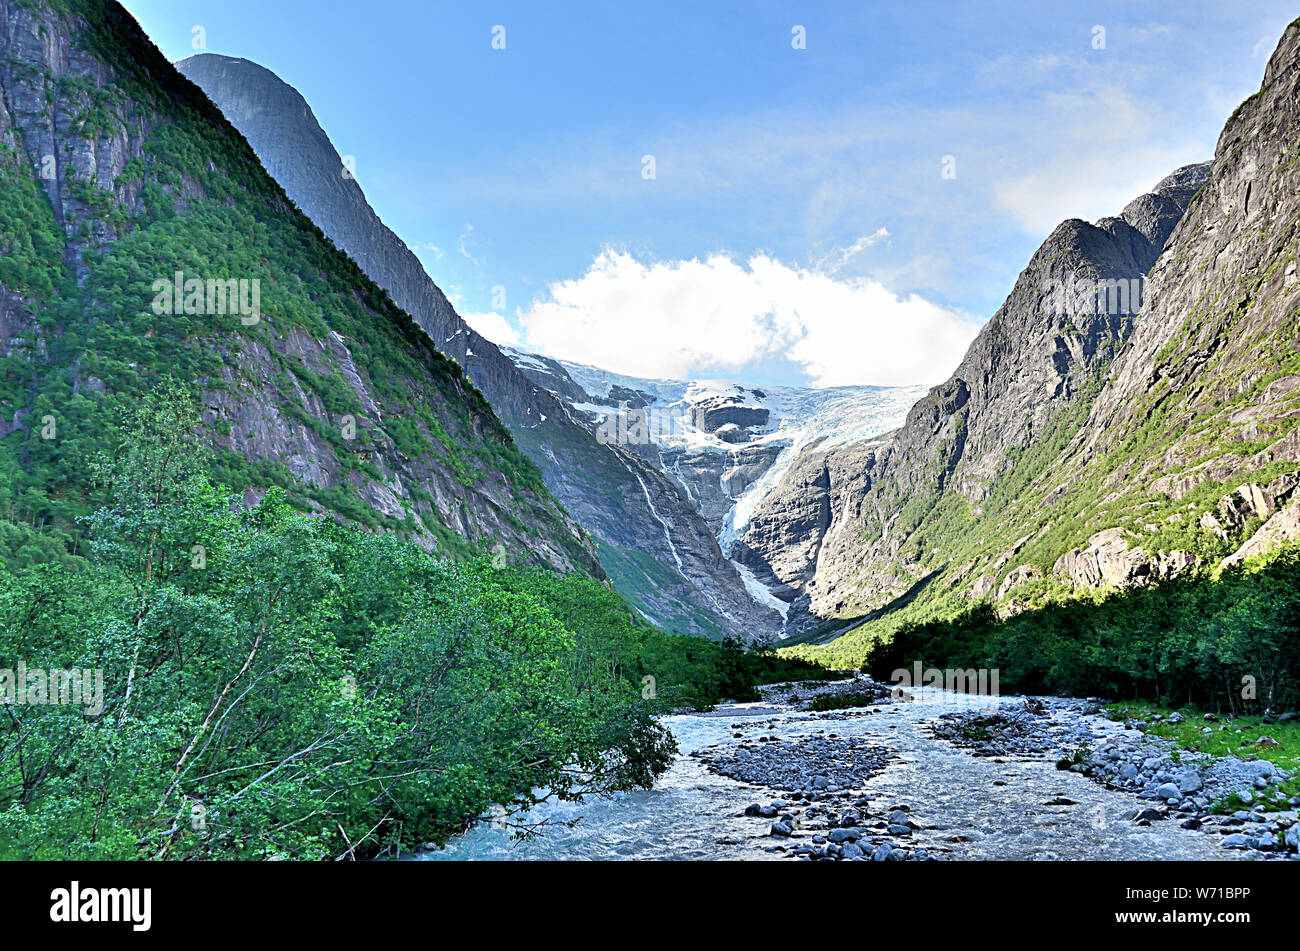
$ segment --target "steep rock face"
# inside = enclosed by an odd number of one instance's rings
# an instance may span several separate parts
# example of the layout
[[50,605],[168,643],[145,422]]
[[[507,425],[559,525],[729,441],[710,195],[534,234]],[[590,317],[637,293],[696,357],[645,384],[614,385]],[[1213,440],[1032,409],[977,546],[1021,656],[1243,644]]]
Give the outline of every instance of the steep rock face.
[[617,587],[651,620],[684,633],[762,640],[773,636],[781,620],[774,610],[755,602],[680,488],[637,454],[602,445],[559,398],[527,378],[490,342],[468,327],[407,246],[377,216],[302,96],[265,68],[245,60],[202,53],[176,64],[179,70],[199,85],[247,138],[267,168],[300,207],[419,323],[440,350],[458,360],[514,436],[518,445],[541,472],[547,487],[596,541],[602,565]]
[[[454,552],[505,544],[525,560],[564,570],[599,571],[591,546],[539,481],[476,389],[359,270],[294,209],[239,135],[196,87],[175,71],[116,2],[85,0],[43,3],[0,0],[0,170],[5,220],[0,286],[0,348],[3,359],[3,449],[24,473],[62,472],[74,492],[85,469],[84,447],[152,382],[167,374],[199,384],[210,443],[224,453],[220,478],[255,497],[278,483],[303,504],[413,536],[432,548]],[[260,309],[237,313],[215,304],[211,282],[228,280],[259,288]],[[159,309],[156,283],[179,272],[199,285],[197,302],[186,283],[182,307]],[[38,439],[27,423],[36,407],[56,425],[58,437]]]
[[[1295,488],[1300,481],[1300,279],[1295,266],[1300,237],[1300,25],[1288,27],[1267,67],[1260,91],[1242,104],[1224,126],[1211,167],[1180,170],[1123,213],[1092,228],[1068,221],[1049,239],[952,381],[917,406],[904,429],[880,445],[861,514],[846,513],[852,531],[836,535],[834,515],[808,589],[813,610],[854,612],[886,601],[913,578],[932,597],[996,598],[1003,614],[1075,589],[1140,585],[1203,565],[1232,565],[1296,536]],[[1141,313],[1131,325],[1086,319],[1076,343],[1061,339],[1055,349],[1031,294],[1036,272],[1074,247],[1091,261],[1151,265]],[[891,584],[888,558],[905,568],[906,578]],[[1106,360],[1109,341],[1125,340],[1114,360]]]
[[[1120,526],[1133,537],[1129,557],[1137,566],[1129,584],[1232,553],[1220,563],[1232,565],[1293,537],[1296,514],[1291,502],[1300,474],[1300,280],[1295,272],[1300,226],[1300,20],[1287,28],[1268,64],[1260,91],[1241,105],[1223,128],[1209,177],[1178,224],[1150,278],[1148,304],[1080,430],[1038,484],[1052,487],[1049,502],[1078,510],[1090,523]],[[1194,552],[1167,550],[1171,526]],[[1081,580],[1061,566],[1070,583]]]
[[[1006,301],[981,332],[951,380],[914,409],[907,426],[894,443],[896,459],[934,453],[935,433],[961,417],[965,432],[951,431],[951,451],[938,453],[957,493],[974,502],[986,496],[990,484],[1007,468],[1009,452],[1037,441],[1061,403],[1076,400],[1129,336],[1139,304],[1135,290],[1155,262],[1187,204],[1208,171],[1208,163],[1178,170],[1116,216],[1091,224],[1075,219],[1062,223],[1035,254]],[[1093,289],[1092,282],[1117,282],[1114,296]]]
[[[1206,483],[1227,483],[1265,470],[1286,471],[1300,461],[1300,435],[1295,428],[1300,374],[1296,354],[1300,340],[1300,280],[1295,267],[1300,232],[1300,26],[1290,26],[1269,63],[1260,92],[1243,103],[1220,135],[1211,175],[1170,240],[1169,249],[1151,276],[1149,305],[1096,402],[1087,424],[1067,452],[1063,464],[1096,465],[1111,487],[1140,482],[1173,499],[1183,499]],[[1141,432],[1151,444],[1121,469],[1111,464],[1123,446]]]
[[[1117,351],[1131,333],[1146,274],[1208,169],[1208,164],[1180,169],[1115,216],[1092,224],[1072,219],[1061,224],[1035,254],[1004,304],[982,330],[954,375],[914,405],[902,427],[885,438],[802,458],[764,503],[740,540],[756,572],[767,566],[780,580],[807,595],[810,627],[823,618],[859,614],[887,603],[945,564],[945,543],[967,520],[981,516],[993,489],[1031,450],[1056,438],[1072,405],[1085,405]],[[996,578],[978,582],[978,571],[969,578],[986,595],[997,590]]]
[[772,496],[757,510],[735,547],[735,555],[761,579],[776,587],[786,600],[797,600],[816,575],[822,543],[837,516],[844,518],[860,511],[859,502],[867,497],[869,474],[876,461],[878,443],[866,442],[824,450],[814,447],[801,453],[782,479]]
[[[176,69],[202,89],[228,119],[245,136],[272,177],[334,243],[356,261],[374,282],[389,291],[395,302],[414,317],[431,337],[440,351],[468,367],[466,352],[476,349],[469,330],[439,288],[427,278],[417,257],[377,218],[355,178],[335,149],[302,96],[270,71],[247,60],[205,53],[176,62]],[[527,408],[500,404],[483,384],[479,384],[503,420]],[[480,360],[490,360],[489,343]]]

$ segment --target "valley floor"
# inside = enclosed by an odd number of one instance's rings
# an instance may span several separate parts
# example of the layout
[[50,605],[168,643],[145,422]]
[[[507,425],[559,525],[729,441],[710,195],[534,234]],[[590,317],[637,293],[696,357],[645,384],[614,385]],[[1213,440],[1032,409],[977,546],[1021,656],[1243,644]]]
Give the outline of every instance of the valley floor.
[[[1194,766],[1168,741],[1105,717],[1094,703],[1043,698],[1043,714],[1026,714],[1025,697],[961,697],[925,688],[910,701],[884,701],[865,708],[819,712],[803,711],[813,693],[880,688],[862,679],[823,686],[781,685],[765,688],[763,703],[726,705],[711,713],[668,717],[682,751],[653,789],[576,803],[546,803],[529,816],[541,835],[521,838],[506,828],[481,828],[456,839],[444,850],[424,849],[414,857],[429,860],[483,859],[938,860],[1010,860],[1281,859],[1296,852],[1285,841],[1286,826],[1296,836],[1296,800],[1276,802],[1282,811],[1215,814],[1207,797],[1187,796],[1196,829],[1175,811],[1182,806],[1146,788],[1170,769],[1185,773]],[[1127,787],[1058,767],[1058,759],[1090,757],[1121,767],[1136,755],[1139,776],[1151,783]],[[989,747],[983,728],[954,733],[985,715],[993,703],[1000,716],[1028,724],[1006,748]],[[1235,782],[1251,788],[1263,767],[1246,765],[1206,770],[1205,794]],[[1277,795],[1275,772],[1257,799]],[[1264,852],[1254,846],[1270,836],[1278,848]]]

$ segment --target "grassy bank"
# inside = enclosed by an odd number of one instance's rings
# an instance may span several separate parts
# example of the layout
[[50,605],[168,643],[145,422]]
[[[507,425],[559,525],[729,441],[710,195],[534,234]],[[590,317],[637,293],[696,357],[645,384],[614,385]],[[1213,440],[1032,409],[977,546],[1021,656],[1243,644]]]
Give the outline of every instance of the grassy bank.
[[[1144,732],[1173,741],[1183,749],[1219,757],[1236,756],[1268,760],[1289,772],[1300,774],[1300,719],[1284,723],[1265,723],[1260,715],[1223,716],[1191,706],[1175,709],[1146,702],[1109,703],[1104,709],[1107,716],[1116,721],[1140,721]],[[1231,812],[1244,806],[1235,794],[1215,804],[1215,812]],[[1294,778],[1273,788],[1290,797],[1300,795],[1300,778]],[[1256,800],[1252,807],[1272,810],[1279,807],[1270,800]],[[1170,722],[1169,717],[1176,712],[1182,716],[1181,722]]]

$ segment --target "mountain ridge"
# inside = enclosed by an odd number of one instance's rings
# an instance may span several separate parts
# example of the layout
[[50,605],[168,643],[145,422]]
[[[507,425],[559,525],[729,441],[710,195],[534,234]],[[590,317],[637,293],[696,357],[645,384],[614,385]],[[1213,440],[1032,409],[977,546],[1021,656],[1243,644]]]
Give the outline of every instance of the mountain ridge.
[[527,379],[499,349],[468,326],[407,246],[377,216],[354,177],[344,174],[344,163],[300,93],[265,67],[244,59],[204,53],[181,60],[176,67],[198,83],[248,139],[271,173],[296,203],[418,322],[438,347],[463,366],[507,426],[521,450],[539,468],[548,488],[598,544],[597,554],[616,587],[654,622],[689,633],[754,641],[773,637],[781,620],[773,610],[748,595],[740,577],[675,482],[621,447],[601,445],[559,399]]
[[[100,441],[141,392],[169,375],[198,385],[216,477],[257,497],[273,484],[287,488],[296,504],[382,530],[407,532],[429,548],[459,555],[503,543],[522,561],[599,574],[594,552],[545,489],[482,396],[398,307],[292,205],[240,135],[200,91],[168,63],[119,4],[66,0],[41,4],[4,0],[0,5],[0,131],[5,234],[15,236],[0,279],[0,406],[12,421],[2,431],[3,465],[30,525],[48,524],[75,551],[78,516],[90,491],[83,476]],[[241,288],[240,307],[256,299],[260,312],[236,313],[224,295],[227,280]],[[180,274],[177,308],[157,288]]]
[[[1294,265],[1300,234],[1300,107],[1300,20],[1289,25],[1269,62],[1261,88],[1227,120],[1207,172],[1175,222],[1149,230],[1152,237],[1169,236],[1144,281],[1144,305],[1081,398],[1057,407],[1043,436],[1007,458],[1011,463],[990,479],[929,495],[929,506],[912,520],[883,521],[858,545],[846,539],[832,556],[843,564],[856,557],[865,569],[846,571],[820,594],[822,606],[846,616],[878,606],[877,621],[821,651],[841,663],[865,656],[881,629],[911,620],[954,615],[970,604],[992,603],[1003,617],[1043,605],[1200,573],[1215,573],[1296,537],[1295,489],[1300,482],[1300,361],[1300,285]],[[883,550],[901,554],[908,573],[893,589],[872,576],[872,563]],[[1030,324],[1040,316],[1031,300],[1017,311],[1001,310]],[[933,428],[958,413],[956,399],[946,415],[936,411],[928,422]],[[1173,183],[1184,196],[1196,185],[1179,171]],[[867,595],[828,596],[865,581]],[[908,425],[921,429],[924,400]],[[1163,204],[1144,200],[1134,218]],[[891,618],[890,599],[909,593]],[[865,487],[858,504],[871,504],[873,489]],[[877,443],[881,454],[900,452]],[[982,364],[977,340],[974,367]]]
[[[918,546],[918,535],[927,537],[926,548],[944,547],[943,532],[925,529],[947,516],[941,505],[979,513],[991,487],[1019,455],[1050,437],[1058,413],[1085,398],[1133,327],[1133,300],[1118,300],[1118,290],[1129,292],[1153,264],[1207,166],[1197,165],[1177,170],[1116,214],[1091,223],[1071,218],[1058,225],[1030,259],[1005,302],[981,330],[954,374],[918,401],[899,430],[876,439],[812,455],[791,471],[785,492],[774,493],[738,546],[760,570],[766,567],[805,597],[809,629],[829,619],[873,611],[904,595],[939,566]],[[1098,281],[1117,292],[1116,306],[1098,306]]]

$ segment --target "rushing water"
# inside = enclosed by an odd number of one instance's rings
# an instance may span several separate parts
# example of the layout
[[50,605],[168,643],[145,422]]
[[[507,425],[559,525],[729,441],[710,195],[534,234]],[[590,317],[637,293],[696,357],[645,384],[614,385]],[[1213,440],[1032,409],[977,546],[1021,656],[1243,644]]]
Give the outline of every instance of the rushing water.
[[[728,705],[711,714],[675,716],[665,719],[681,746],[678,758],[653,789],[571,803],[544,803],[529,814],[527,821],[544,823],[541,836],[517,840],[506,830],[482,826],[454,840],[445,850],[412,856],[422,860],[638,859],[791,860],[785,853],[766,851],[775,845],[807,842],[769,837],[770,821],[742,816],[746,805],[782,798],[779,792],[714,775],[690,752],[713,745],[739,745],[733,734],[774,734],[789,742],[822,731],[846,737],[869,737],[896,755],[885,770],[862,784],[862,794],[873,797],[873,813],[898,803],[911,806],[911,815],[924,827],[913,842],[957,860],[1002,859],[1230,859],[1240,855],[1219,846],[1214,836],[1179,829],[1173,821],[1141,827],[1124,817],[1147,803],[1076,774],[1057,770],[1053,763],[1011,758],[979,758],[927,734],[924,722],[977,701],[924,688],[911,703],[886,704],[878,714],[814,714],[758,704]],[[1069,806],[1048,806],[1048,800],[1062,796],[1077,802]],[[1102,729],[1120,731],[1120,725],[1102,721]]]

